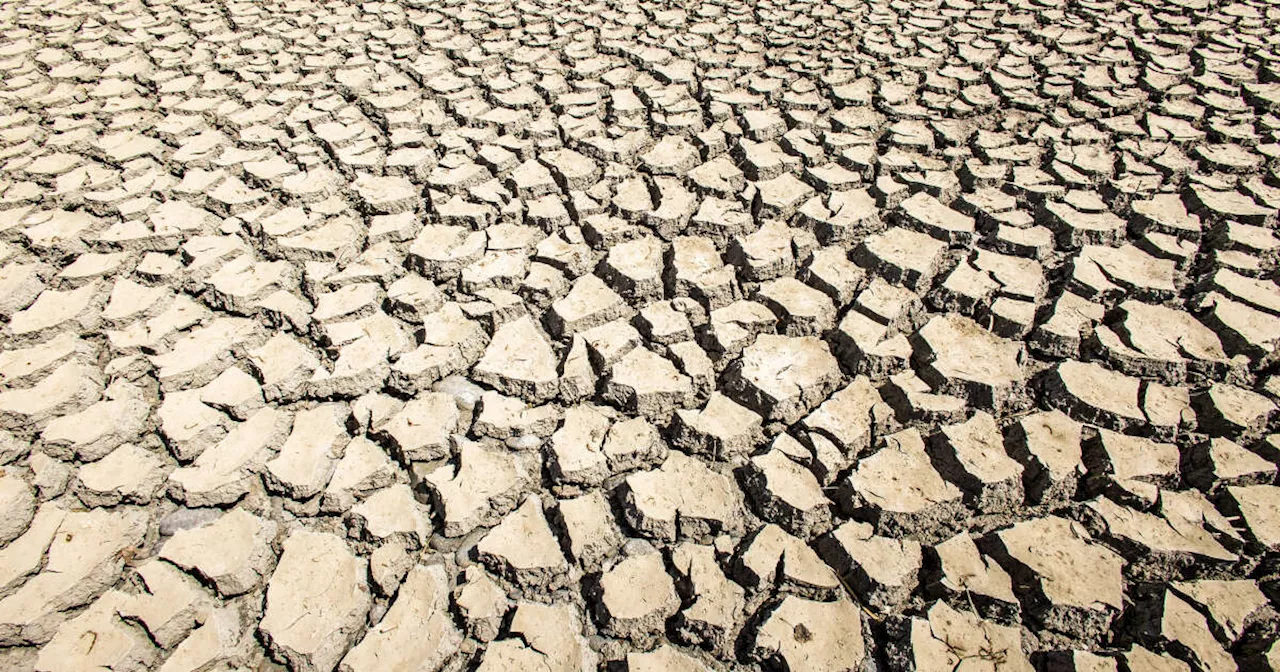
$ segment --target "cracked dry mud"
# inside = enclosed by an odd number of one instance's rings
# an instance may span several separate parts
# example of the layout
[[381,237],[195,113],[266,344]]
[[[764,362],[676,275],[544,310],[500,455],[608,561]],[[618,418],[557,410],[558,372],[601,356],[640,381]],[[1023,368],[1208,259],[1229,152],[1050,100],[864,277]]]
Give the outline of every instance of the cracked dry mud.
[[1256,0],[910,0],[611,2],[437,0],[285,2],[19,0],[0,7],[0,670],[19,672],[360,672],[509,671],[1206,672],[1280,670],[1280,52],[1280,6]]

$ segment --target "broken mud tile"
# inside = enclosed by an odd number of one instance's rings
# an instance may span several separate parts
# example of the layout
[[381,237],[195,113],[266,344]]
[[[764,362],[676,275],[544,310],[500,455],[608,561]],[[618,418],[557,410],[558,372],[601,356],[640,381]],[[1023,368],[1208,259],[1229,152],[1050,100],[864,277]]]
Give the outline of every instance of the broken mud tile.
[[218,377],[199,390],[199,398],[201,402],[226,413],[236,420],[245,420],[265,403],[261,387],[257,381],[240,367],[230,367],[222,372]]
[[645,347],[638,347],[633,349],[613,365],[604,385],[603,397],[628,412],[639,414],[658,422],[664,422],[675,409],[689,406],[693,401],[692,379],[678,371],[672,362]]
[[1277,470],[1276,463],[1227,439],[1215,437],[1192,446],[1188,452],[1185,464],[1187,482],[1204,491],[1227,486],[1235,486],[1269,484],[1275,482]]
[[1274,550],[1280,547],[1280,527],[1276,521],[1280,519],[1280,488],[1272,485],[1254,485],[1250,486],[1230,486],[1225,489],[1225,501],[1220,502],[1228,514],[1237,514],[1242,518],[1247,530],[1248,538],[1265,550]]
[[767,308],[756,302],[739,300],[719,309],[711,310],[709,324],[703,326],[699,335],[699,341],[708,351],[716,356],[717,363],[722,365],[753,342],[758,334],[775,329],[777,320],[775,315]]
[[694,341],[684,341],[667,346],[668,355],[676,364],[681,371],[691,379],[695,401],[701,402],[707,399],[714,389],[716,376],[715,365],[706,351]]
[[361,175],[349,185],[357,194],[364,209],[369,213],[384,215],[415,211],[421,206],[421,189],[404,177],[379,177],[368,175]]
[[733,570],[739,581],[751,589],[766,590],[771,586],[780,591],[812,599],[829,600],[834,598],[840,590],[840,581],[831,568],[824,563],[817,553],[802,540],[789,534],[776,525],[768,524],[741,543],[733,562]]
[[974,219],[954,210],[924,192],[919,192],[902,201],[896,214],[906,226],[918,230],[946,243],[964,245],[971,241],[976,229]]
[[388,310],[395,316],[413,323],[422,323],[425,317],[443,307],[446,299],[434,282],[416,274],[407,274],[389,285],[387,289]]
[[1122,654],[1121,659],[1126,670],[1150,670],[1154,672],[1191,672],[1192,666],[1168,654],[1158,654],[1146,648],[1135,644],[1127,651]]
[[528,160],[518,166],[512,171],[508,186],[513,191],[523,198],[533,199],[555,192],[558,188],[550,170],[543,164],[533,160]]
[[642,307],[636,319],[636,326],[647,339],[662,346],[693,339],[693,328],[687,313],[677,308],[673,301],[658,301]]
[[1015,339],[1021,339],[1035,326],[1037,307],[1035,302],[1013,299],[1007,296],[998,296],[992,303],[984,320],[984,325],[992,332],[998,336]]
[[1104,368],[1096,363],[1083,363],[1075,361],[1067,361],[1059,364],[1049,372],[1043,384],[1044,396],[1047,402],[1083,422],[1094,424],[1120,431],[1142,426],[1148,418],[1140,406],[1142,381]]
[[1207,572],[1222,571],[1231,563],[1238,559],[1237,555],[1229,551],[1204,528],[1125,507],[1106,498],[1098,498],[1085,504],[1089,521],[1097,525],[1100,538],[1123,554],[1128,561],[1126,569],[1127,575],[1138,581],[1159,581]]
[[1055,516],[1049,516],[1019,523],[992,535],[990,553],[1013,577],[1024,607],[1042,627],[1085,641],[1096,641],[1105,635],[1123,605],[1123,559],[1094,541],[1079,524]]
[[45,339],[62,331],[87,332],[97,329],[101,323],[101,309],[108,299],[107,285],[100,281],[94,281],[79,288],[62,291],[47,289],[40,293],[28,307],[14,312],[10,318],[8,331],[14,336]]
[[411,549],[403,542],[397,539],[373,549],[369,557],[369,573],[373,586],[381,596],[392,596],[399,588],[411,566],[416,560],[416,549]]
[[60,365],[72,360],[90,361],[96,359],[93,348],[85,341],[76,335],[67,333],[27,348],[12,348],[0,354],[0,380],[6,387],[25,386],[37,383]]
[[481,396],[472,429],[478,435],[503,440],[529,435],[544,437],[550,436],[560,422],[560,411],[554,406],[549,405],[530,407],[521,400],[491,391],[485,391]]
[[672,246],[673,251],[667,273],[672,279],[675,296],[690,297],[702,303],[707,310],[714,310],[730,305],[738,296],[734,267],[724,262],[713,240],[705,237],[682,236],[674,239]]
[[1084,246],[1097,245],[1118,245],[1124,241],[1126,234],[1126,221],[1110,211],[1091,212],[1079,210],[1067,202],[1049,201],[1044,204],[1042,223],[1055,232],[1059,247],[1065,249],[1078,249]]
[[1225,375],[1232,367],[1216,334],[1186,311],[1129,300],[1120,305],[1116,316],[1105,326],[1098,326],[1090,345],[1097,347],[1116,368],[1132,375],[1158,379],[1168,384],[1179,384],[1190,376],[1194,379],[1219,378]]
[[619,500],[624,516],[631,528],[642,535],[665,541],[673,541],[679,538],[699,540],[739,529],[742,523],[742,494],[731,478],[709,468],[696,458],[691,458],[678,451],[671,451],[660,469],[633,473],[614,491]]
[[758,337],[755,342],[744,350],[740,359],[734,362],[726,373],[730,395],[769,420],[778,420],[789,424],[797,421],[820,403],[840,384],[842,376],[836,360],[825,343],[814,337],[790,337],[764,334]]
[[608,462],[610,471],[615,474],[661,464],[665,460],[667,453],[667,445],[656,427],[644,418],[630,418],[616,423],[610,428],[603,445],[602,450]]
[[[44,503],[31,519],[23,521],[23,529],[0,550],[0,584],[7,592],[17,588],[29,578],[39,572],[56,533],[66,518],[68,511],[51,503]],[[20,477],[13,475],[5,478],[21,481]],[[23,515],[15,519],[19,521],[29,516]]]
[[200,390],[166,393],[155,413],[159,425],[158,429],[170,452],[181,462],[190,462],[222,438],[231,424],[225,415],[199,401]]
[[648,151],[639,156],[640,163],[653,175],[682,175],[687,173],[697,165],[699,157],[696,149],[686,140],[680,136],[670,135],[662,138]]
[[1134,215],[1133,227],[1140,232],[1153,231],[1193,241],[1199,240],[1203,226],[1200,218],[1188,212],[1181,198],[1175,194],[1158,194],[1149,199],[1134,201],[1131,205]]
[[460,413],[453,398],[447,394],[436,392],[426,392],[407,403],[376,430],[375,437],[390,447],[402,463],[441,459],[450,453],[452,445],[451,435],[457,431],[460,420]]
[[664,671],[679,672],[709,672],[710,668],[697,657],[683,652],[668,644],[663,644],[656,649],[643,653],[628,653],[626,660],[626,672],[660,672]]
[[1273,314],[1280,314],[1280,287],[1274,283],[1245,276],[1226,268],[1218,269],[1204,284],[1213,291],[1233,298],[1255,309]]
[[[123,502],[147,505],[161,493],[170,467],[160,456],[132,444],[124,444],[94,463],[83,465],[78,471],[73,491],[80,500],[90,507],[114,506]],[[5,500],[7,510],[12,512],[8,522],[18,522],[21,526],[18,531],[25,528],[26,523],[20,513],[23,508],[18,500],[12,499],[7,492],[1,497]],[[21,481],[16,477],[10,476],[0,480],[0,493],[9,490],[8,483]],[[11,538],[16,535],[0,529],[0,539]]]
[[691,185],[700,193],[721,198],[731,198],[740,193],[745,185],[744,173],[739,169],[729,157],[721,155],[694,167],[685,173],[691,181]]
[[595,275],[585,275],[575,281],[573,287],[565,297],[554,302],[544,318],[550,332],[558,338],[564,338],[617,319],[630,318],[634,313],[634,309],[630,308],[623,299]]
[[146,590],[125,601],[118,612],[122,618],[141,623],[155,642],[163,648],[169,649],[185,639],[195,626],[204,619],[211,605],[206,593],[199,583],[171,564],[155,559],[151,559],[138,566],[135,570],[142,579]]
[[531,403],[541,403],[555,396],[559,391],[559,378],[556,358],[550,344],[532,318],[526,316],[505,324],[497,330],[481,358],[472,369],[472,375],[477,381],[491,386],[508,395],[520,397]]
[[[34,564],[22,574],[38,572],[0,602],[0,642],[7,646],[44,643],[52,639],[59,624],[68,617],[63,611],[87,604],[119,579],[124,563],[122,553],[141,544],[146,531],[145,512],[134,508],[113,512],[99,509],[87,512],[51,511],[49,517],[38,513],[30,533],[35,534],[29,541],[25,535],[6,547],[33,554]],[[12,587],[15,575],[5,582]],[[44,556],[44,565],[40,567],[40,556]]]
[[376,283],[356,283],[341,287],[334,291],[321,293],[316,296],[316,306],[311,316],[315,321],[323,324],[366,317],[378,311],[382,303],[381,290]]
[[610,474],[606,458],[602,450],[603,443],[612,423],[611,413],[606,414],[607,410],[588,405],[580,405],[565,409],[563,425],[551,436],[546,455],[547,468],[555,483],[577,485],[600,485]]
[[[43,647],[35,661],[35,669],[51,672],[71,672],[77,669],[144,669],[155,664],[160,654],[140,628],[133,627],[118,618],[117,613],[128,603],[130,595],[113,589],[60,627],[57,634]],[[84,647],[84,640],[95,642],[95,646]]]
[[958,521],[963,512],[962,493],[953,485],[945,481],[933,467],[926,452],[924,441],[916,429],[908,429],[885,437],[883,448],[860,460],[843,482],[841,502],[854,517],[874,524],[879,535],[896,537],[907,536],[925,541],[946,534],[947,521]]
[[297,270],[293,264],[287,261],[268,262],[264,261],[256,262],[251,255],[241,255],[222,265],[206,279],[204,284],[208,287],[210,304],[214,307],[243,315],[253,315],[256,311],[255,306],[276,291],[294,289],[297,285]]
[[684,592],[688,604],[675,619],[675,630],[684,641],[709,647],[716,652],[727,653],[735,638],[743,618],[745,590],[726,576],[717,561],[714,547],[685,542],[670,551],[671,565],[679,579],[677,587]]
[[875,536],[871,524],[850,521],[843,524],[816,543],[825,561],[840,573],[847,585],[851,586],[863,603],[880,613],[895,613],[907,606],[918,584],[918,578],[922,565],[922,550],[920,544],[909,539],[897,539]]
[[408,484],[399,483],[374,492],[354,507],[345,516],[349,537],[380,544],[394,543],[413,550],[423,548],[430,537],[432,528],[429,512],[416,499]]
[[762,417],[718,392],[712,392],[707,404],[698,411],[683,409],[677,410],[673,416],[671,427],[671,440],[674,446],[691,454],[703,455],[716,460],[727,461],[750,452],[762,439]]
[[607,500],[598,489],[585,495],[570,499],[559,500],[552,514],[567,538],[567,553],[586,572],[597,572],[609,557],[616,553],[623,544],[624,538],[614,520],[614,516]]
[[564,231],[553,235],[549,236],[538,243],[532,256],[533,261],[544,263],[564,272],[569,278],[575,278],[591,272],[596,262],[594,253],[590,247],[582,241],[582,235],[566,238]]
[[830,299],[821,292],[808,286],[796,279],[788,277],[769,281],[761,284],[755,298],[775,313],[784,334],[792,336],[822,336],[835,325],[836,310]]
[[1263,637],[1265,631],[1274,628],[1275,611],[1254,580],[1201,580],[1186,582],[1175,582],[1170,585],[1170,590],[1205,614],[1209,622],[1221,639],[1230,646],[1243,640],[1250,641]]
[[220,595],[227,598],[253,591],[265,582],[275,568],[276,554],[272,547],[279,525],[268,519],[261,518],[237,507],[220,516],[210,523],[190,529],[179,530],[165,543],[158,556],[213,584]]
[[479,565],[470,565],[462,573],[465,578],[453,592],[453,603],[464,623],[468,635],[482,642],[489,642],[497,637],[510,603],[501,587]]
[[291,414],[272,407],[261,409],[246,421],[235,426],[215,445],[202,453],[190,466],[180,467],[169,474],[169,490],[172,497],[192,506],[226,505],[235,502],[251,490],[251,480],[256,480],[272,449],[284,441],[292,421]]
[[987,271],[976,268],[968,261],[961,261],[949,272],[945,278],[928,296],[930,305],[940,311],[957,312],[969,315],[974,315],[990,311],[996,292],[1000,289],[1000,285]]
[[503,576],[522,590],[537,592],[550,592],[566,585],[569,579],[569,564],[543,513],[543,503],[537,495],[531,495],[514,511],[506,515],[500,523],[486,534],[475,547],[478,559],[492,571]]
[[814,188],[789,173],[784,173],[776,177],[754,183],[758,190],[753,206],[759,208],[759,212],[764,216],[782,219],[790,219],[804,202],[817,194]]
[[412,351],[401,353],[391,365],[388,382],[392,389],[408,394],[424,390],[444,378],[463,371],[480,358],[490,340],[479,322],[468,319],[459,304],[449,303],[438,310],[424,316],[417,334],[420,344]]
[[327,533],[297,530],[283,542],[283,553],[266,591],[267,606],[258,629],[272,652],[295,668],[309,672],[334,669],[358,637],[369,612],[371,601],[367,586],[367,561],[354,554],[342,539]]
[[806,266],[796,276],[808,285],[826,294],[832,301],[837,310],[848,304],[857,292],[863,288],[866,280],[866,272],[849,260],[845,251],[837,246],[820,248],[814,252]]
[[0,272],[0,315],[10,318],[30,305],[46,289],[42,278],[53,272],[51,268],[41,263],[14,263],[10,260]]
[[1178,292],[1176,264],[1172,261],[1153,257],[1135,246],[1127,244],[1121,247],[1109,247],[1094,245],[1085,245],[1072,263],[1071,278],[1067,287],[1095,301],[1112,304],[1126,295],[1152,302],[1162,302],[1173,298]]
[[641,302],[661,299],[663,292],[664,244],[653,236],[644,236],[639,238],[612,246],[603,262],[602,274],[612,287],[628,300]]
[[41,435],[46,454],[64,460],[97,461],[122,444],[139,439],[149,419],[149,406],[142,389],[120,381],[108,387],[103,393],[107,398],[91,405],[82,411],[61,416],[48,423]]
[[942,472],[943,476],[966,492],[970,504],[981,513],[1000,513],[1010,511],[1024,503],[1023,467],[1005,453],[1003,438],[996,420],[987,412],[979,411],[965,423],[942,426],[933,447],[934,462]]
[[1250,442],[1261,438],[1277,410],[1276,404],[1266,397],[1250,390],[1223,383],[1216,383],[1207,390],[1195,395],[1191,398],[1198,420],[1198,428],[1215,435]]
[[1047,288],[1044,267],[1035,260],[979,249],[971,261],[978,270],[986,271],[1001,286],[997,293],[1005,297],[1037,303],[1043,299]]
[[969,605],[985,617],[1005,622],[1016,621],[1019,616],[1020,605],[1013,590],[1012,579],[998,563],[979,551],[972,537],[967,533],[960,533],[926,551],[938,569],[938,585],[948,599],[957,604]]
[[882,427],[892,412],[882,399],[879,392],[866,376],[858,376],[848,385],[834,393],[800,421],[800,426],[811,432],[818,432],[827,437],[852,458],[857,458],[870,449],[877,427]]
[[752,644],[753,656],[789,670],[805,669],[817,672],[835,672],[860,668],[867,655],[860,613],[856,604],[844,598],[833,602],[818,602],[788,595],[775,605],[765,608],[765,615]]
[[854,309],[887,328],[890,336],[899,333],[909,333],[922,323],[927,314],[920,296],[910,290],[889,284],[877,276],[856,298],[854,304]]
[[961,422],[968,413],[969,406],[965,398],[932,392],[930,386],[918,377],[914,372],[908,370],[890,376],[887,382],[880,388],[880,392],[885,401],[894,409],[896,418],[902,421],[915,420],[930,424]]
[[320,361],[312,351],[297,339],[279,332],[259,347],[248,352],[248,360],[262,385],[263,395],[269,401],[289,401],[299,399],[303,394],[304,386],[321,367]]
[[349,510],[357,499],[377,489],[385,487],[395,480],[396,466],[381,447],[363,437],[356,437],[348,443],[342,458],[338,462],[321,498],[320,509],[326,513],[341,513]]
[[319,493],[327,483],[348,440],[345,423],[350,411],[344,404],[327,404],[312,409],[301,411],[295,415],[292,431],[274,458],[266,462],[263,477],[268,489],[284,494],[297,500],[309,499]]
[[466,267],[480,260],[486,248],[486,235],[481,231],[472,231],[462,226],[436,225],[429,224],[423,227],[409,248],[405,264],[423,277],[438,281],[455,277]]
[[428,473],[424,478],[425,487],[431,492],[433,506],[439,513],[445,536],[454,537],[465,535],[480,526],[495,524],[516,505],[518,494],[529,478],[521,465],[505,451],[489,450],[476,442],[459,441],[456,465],[448,464]]
[[724,258],[736,267],[742,280],[760,282],[793,274],[795,269],[795,260],[792,243],[793,231],[782,222],[775,220],[762,225],[756,232],[732,240]]
[[202,386],[210,382],[232,363],[237,347],[252,347],[258,342],[261,332],[253,321],[241,318],[221,317],[192,330],[175,342],[167,352],[149,357],[156,369],[163,390],[170,391]]
[[911,337],[916,362],[921,365],[920,376],[937,392],[961,396],[978,406],[1001,411],[1017,407],[1021,402],[1024,379],[1021,363],[1023,357],[1022,346],[1015,341],[1000,338],[987,331],[971,320],[957,315],[947,315],[933,318]]
[[838,354],[846,368],[860,375],[880,379],[903,370],[909,365],[911,347],[906,336],[890,329],[878,321],[856,310],[849,310],[842,318],[831,338]]
[[825,495],[813,473],[777,449],[750,458],[744,474],[744,488],[749,494],[762,518],[779,525],[790,533],[807,539],[826,532],[832,525],[832,503]]
[[598,377],[590,359],[589,349],[585,340],[581,335],[574,335],[570,347],[559,367],[558,396],[563,403],[571,404],[593,398],[597,390]]
[[1229,355],[1245,355],[1251,359],[1255,367],[1265,366],[1269,362],[1276,361],[1280,348],[1280,338],[1275,335],[1280,332],[1280,317],[1254,308],[1244,303],[1232,300],[1216,292],[1210,292],[1201,303],[1203,322],[1217,333]]
[[1074,359],[1079,357],[1081,344],[1092,336],[1094,326],[1105,317],[1106,306],[1085,299],[1070,291],[1064,291],[1055,303],[1047,320],[1040,323],[1031,333],[1028,344],[1033,351],[1048,357]]
[[1215,637],[1205,616],[1172,590],[1166,590],[1158,597],[1135,609],[1144,616],[1143,639],[1153,644],[1158,644],[1177,657],[1190,663],[1194,669],[1209,670],[1232,670],[1239,669],[1233,657]]
[[851,258],[861,267],[882,277],[888,282],[901,285],[915,291],[927,291],[936,275],[942,268],[947,245],[925,233],[902,227],[894,227],[866,238],[852,253]]
[[679,610],[680,602],[672,580],[665,567],[662,554],[655,549],[643,553],[626,557],[602,573],[595,588],[598,593],[595,613],[603,631],[613,636],[632,640],[638,644],[653,642],[665,629],[665,621]]
[[896,671],[934,669],[955,669],[967,666],[966,661],[982,661],[976,665],[1020,672],[1030,672],[1034,669],[1022,648],[1021,633],[1017,627],[1001,625],[981,618],[971,612],[957,610],[944,602],[936,602],[923,617],[916,616],[890,626],[890,641],[886,646],[889,669]]
[[[875,199],[867,189],[852,189],[841,191],[835,191],[827,198],[825,207],[818,211],[818,217],[810,217],[802,206],[799,217],[814,220],[813,227],[818,238],[824,245],[830,245],[856,241],[868,233],[881,230],[884,225]],[[820,173],[825,173],[825,177],[838,177],[833,171],[818,168],[807,171],[809,175],[821,180]],[[842,175],[836,179],[849,179]]]
[[443,565],[416,565],[409,573],[388,610],[379,623],[371,628],[362,639],[341,661],[341,669],[345,672],[369,672],[400,664],[414,664],[434,667],[446,662],[462,641],[462,635],[454,625],[448,606],[450,581]]
[[1035,656],[1036,664],[1041,666],[1048,672],[1118,672],[1119,668],[1117,658],[1096,654],[1081,650],[1058,650],[1042,652]]
[[510,637],[491,642],[483,654],[476,672],[501,672],[509,670],[545,668],[557,672],[567,672],[592,669],[597,666],[597,656],[581,633],[582,623],[575,607],[568,605],[548,606],[530,602],[522,602],[516,605],[509,627]]
[[1058,504],[1070,500],[1075,494],[1079,477],[1084,474],[1082,443],[1083,426],[1060,411],[1054,410],[1034,413],[1024,417],[1006,430],[1006,443],[1010,453],[1024,465],[1024,482],[1028,503]]
[[1154,441],[1146,438],[1126,435],[1102,429],[1094,437],[1084,443],[1083,457],[1089,472],[1092,490],[1102,492],[1122,503],[1132,503],[1144,509],[1156,504],[1161,488],[1176,488],[1180,482],[1179,463],[1181,459],[1177,445]]

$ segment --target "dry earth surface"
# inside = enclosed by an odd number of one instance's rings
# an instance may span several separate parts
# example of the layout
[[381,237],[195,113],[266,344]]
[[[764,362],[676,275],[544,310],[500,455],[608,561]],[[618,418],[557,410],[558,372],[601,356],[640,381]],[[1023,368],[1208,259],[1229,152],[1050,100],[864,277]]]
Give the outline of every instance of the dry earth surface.
[[0,670],[55,672],[751,670],[1188,672],[1279,669],[1280,463],[1280,4],[1199,0],[603,2],[450,0],[270,2],[21,0],[0,7]]

